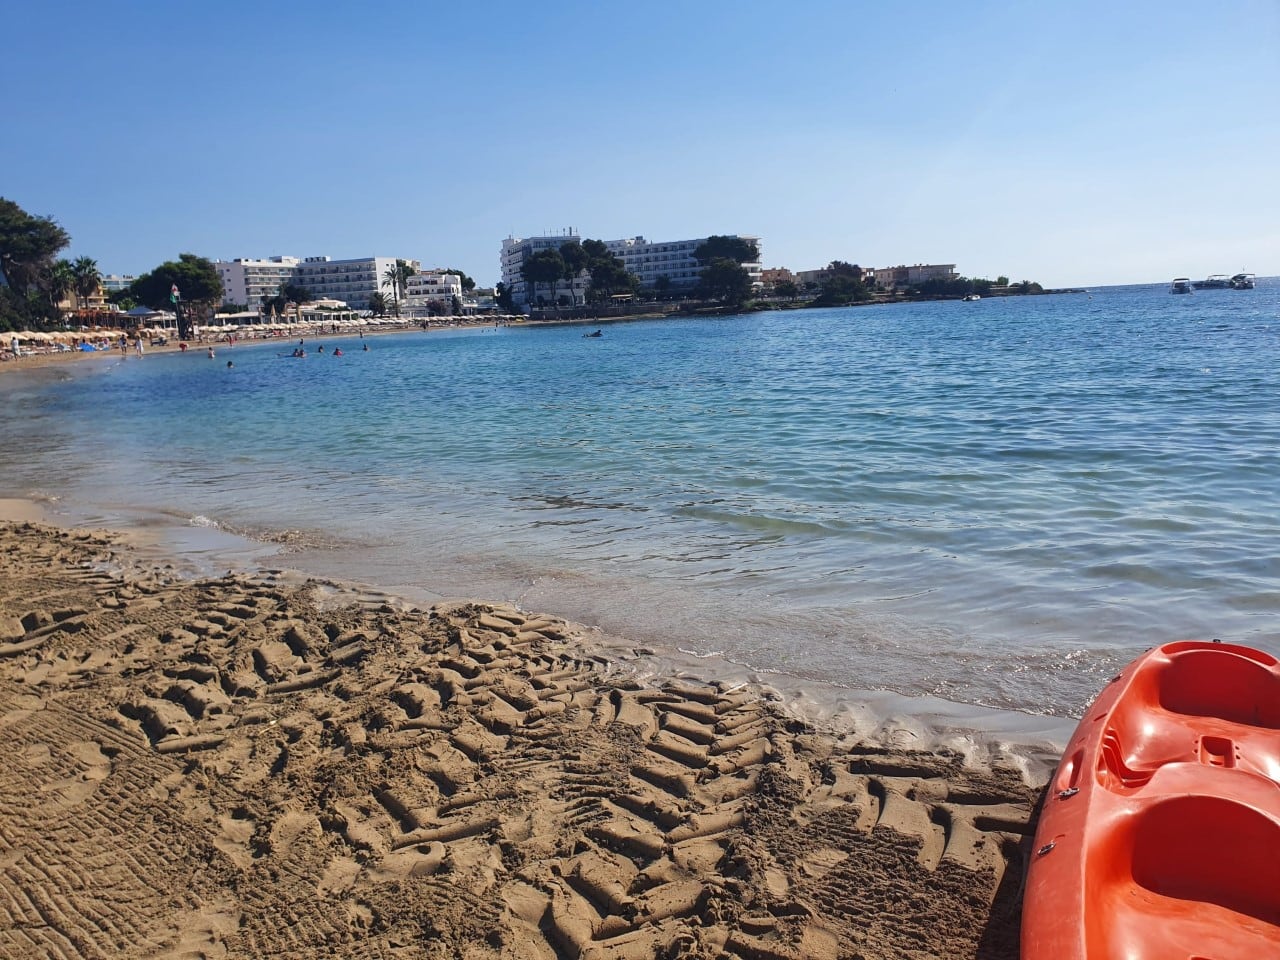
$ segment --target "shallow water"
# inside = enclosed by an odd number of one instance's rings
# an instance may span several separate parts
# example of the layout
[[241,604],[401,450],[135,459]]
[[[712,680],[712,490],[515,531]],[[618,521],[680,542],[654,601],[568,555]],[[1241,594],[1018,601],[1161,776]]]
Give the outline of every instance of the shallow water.
[[6,377],[0,496],[49,496],[82,517],[143,511],[281,543],[289,565],[429,597],[482,596],[549,611],[661,649],[704,658],[709,673],[744,670],[808,684],[876,690],[1059,717],[1077,715],[1111,674],[1143,648],[1174,638],[1219,637],[1280,652],[1280,282],[1270,279],[1253,291],[1212,291],[1172,298],[1163,286],[1104,288],[1081,294],[608,324],[598,340],[574,326],[416,333],[342,342],[346,356],[277,357],[294,345],[239,346],[210,361],[201,352],[98,361],[53,384]]

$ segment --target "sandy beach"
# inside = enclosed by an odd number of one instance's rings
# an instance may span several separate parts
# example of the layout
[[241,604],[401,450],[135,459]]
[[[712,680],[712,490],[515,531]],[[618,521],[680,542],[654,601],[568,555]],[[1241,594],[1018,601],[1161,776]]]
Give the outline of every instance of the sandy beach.
[[974,769],[950,752],[908,752],[814,729],[786,715],[761,689],[675,681],[646,685],[625,677],[575,642],[581,628],[553,616],[478,601],[419,609],[388,596],[269,571],[193,581],[140,554],[121,534],[47,527],[21,518],[0,524],[0,722],[9,744],[0,767],[0,956],[88,957],[829,958],[1015,958],[1022,873],[1036,793],[1011,769]]

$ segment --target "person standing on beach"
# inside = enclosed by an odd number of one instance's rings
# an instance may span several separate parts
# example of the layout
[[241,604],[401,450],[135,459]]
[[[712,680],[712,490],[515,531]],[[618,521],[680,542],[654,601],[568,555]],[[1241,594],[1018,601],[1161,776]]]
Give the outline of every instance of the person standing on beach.
[[21,356],[18,338],[15,334],[11,339],[11,350],[12,354],[15,359]]

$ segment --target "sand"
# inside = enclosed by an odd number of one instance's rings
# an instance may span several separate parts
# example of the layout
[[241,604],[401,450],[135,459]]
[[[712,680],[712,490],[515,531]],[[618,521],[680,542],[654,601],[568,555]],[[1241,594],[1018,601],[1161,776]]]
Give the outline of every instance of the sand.
[[194,581],[138,555],[118,534],[57,529],[21,520],[0,524],[0,949],[2,957],[739,958],[746,960],[813,958],[1016,958],[1021,884],[1036,792],[1013,770],[968,768],[957,753],[902,751],[814,729],[789,716],[760,689],[678,681],[642,686],[578,644],[581,628],[554,617],[478,601],[419,609],[390,597],[265,572]]

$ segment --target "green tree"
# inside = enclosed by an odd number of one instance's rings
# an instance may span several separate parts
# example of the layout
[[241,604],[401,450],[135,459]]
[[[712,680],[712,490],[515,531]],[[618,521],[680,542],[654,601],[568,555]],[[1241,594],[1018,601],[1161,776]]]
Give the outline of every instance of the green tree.
[[521,267],[522,278],[530,285],[531,300],[538,283],[549,283],[550,293],[547,302],[554,304],[556,286],[565,274],[565,261],[558,250],[548,249],[536,252],[522,262]]
[[587,299],[597,303],[618,294],[633,293],[639,288],[639,280],[635,275],[626,270],[624,262],[610,251],[604,241],[587,239],[580,244],[587,257],[586,268],[590,277],[590,285],[587,292]]
[[750,296],[753,287],[750,276],[737,260],[726,257],[718,257],[713,259],[702,269],[698,286],[699,295],[719,300],[731,306],[741,306]]
[[494,288],[495,301],[500,308],[507,314],[514,314],[516,311],[512,293],[502,282],[498,282]]
[[14,202],[0,196],[0,330],[37,329],[52,325],[61,319],[55,303],[50,302],[47,286],[52,276],[54,260],[58,253],[70,243],[70,237],[52,218],[31,216]]
[[282,286],[280,293],[285,301],[297,304],[309,302],[313,299],[311,291],[304,287],[293,283],[287,283]]
[[452,296],[450,302],[450,308],[453,315],[457,316],[461,316],[463,312],[463,303],[460,297],[456,296]]
[[995,282],[997,286],[1008,286],[1009,282],[1009,277],[1002,275],[997,277]]
[[826,269],[827,274],[822,282],[820,295],[812,302],[816,306],[838,306],[869,299],[870,294],[862,277],[864,272],[856,265],[837,260],[830,263]]
[[789,299],[794,299],[799,293],[799,289],[793,281],[785,280],[775,284],[774,289],[775,294],[785,297]]
[[668,275],[664,274],[658,276],[654,282],[654,290],[656,297],[660,300],[665,300],[670,294],[672,287],[672,280]]
[[73,276],[73,285],[77,298],[77,306],[83,310],[85,301],[89,299],[98,291],[101,281],[101,275],[96,260],[85,255],[76,259],[71,265]]
[[717,259],[729,259],[739,264],[753,262],[759,259],[758,243],[735,236],[712,235],[694,249],[693,256],[704,267]]
[[38,289],[40,279],[48,274],[58,253],[70,243],[70,237],[51,217],[33,217],[12,201],[0,197],[0,273],[6,286],[24,298],[32,289]]
[[[197,319],[202,320],[213,316],[216,307],[222,300],[223,292],[221,280],[213,263],[206,258],[189,253],[181,253],[177,261],[168,261],[135,279],[125,292],[138,302],[154,309],[176,308],[178,315],[179,336],[186,340],[192,336],[192,326]],[[171,291],[175,286],[178,290],[178,298],[175,302],[171,297]]]
[[573,299],[573,305],[577,307],[577,294],[574,282],[589,265],[590,258],[578,240],[572,240],[562,244],[559,250],[565,265],[564,279],[570,283],[570,292]]
[[223,293],[221,280],[214,265],[206,258],[189,253],[181,253],[177,261],[168,261],[136,278],[127,290],[137,301],[154,309],[164,309],[172,306],[171,295],[172,287],[177,286],[182,303],[220,303]]
[[590,270],[591,282],[587,295],[589,299],[598,302],[623,294],[634,293],[639,284],[638,277],[626,270],[621,258],[612,256],[594,262]]
[[72,263],[65,259],[59,259],[54,262],[42,281],[42,285],[52,307],[56,308],[75,288],[75,275]]
[[380,317],[385,316],[388,311],[387,297],[380,291],[376,291],[370,295],[367,303],[367,307],[375,317]]

